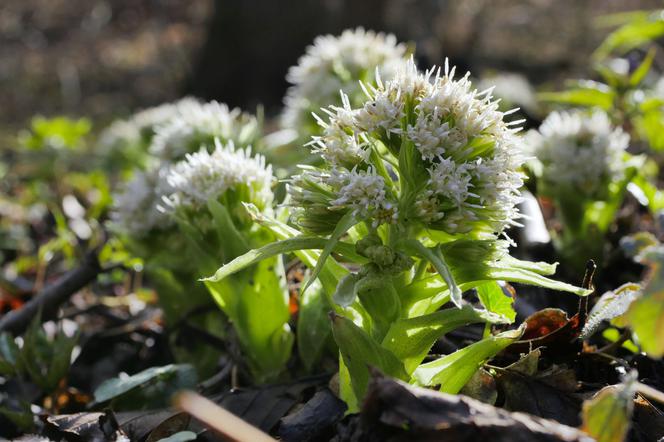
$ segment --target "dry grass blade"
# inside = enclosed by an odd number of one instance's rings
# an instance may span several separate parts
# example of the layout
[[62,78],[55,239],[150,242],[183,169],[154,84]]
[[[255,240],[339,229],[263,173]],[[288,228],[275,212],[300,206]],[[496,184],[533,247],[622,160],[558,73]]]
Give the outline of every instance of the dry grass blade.
[[214,431],[219,433],[227,437],[231,440],[239,442],[274,442],[275,440],[267,434],[202,396],[190,391],[186,391],[177,395],[174,401],[175,406],[188,413]]

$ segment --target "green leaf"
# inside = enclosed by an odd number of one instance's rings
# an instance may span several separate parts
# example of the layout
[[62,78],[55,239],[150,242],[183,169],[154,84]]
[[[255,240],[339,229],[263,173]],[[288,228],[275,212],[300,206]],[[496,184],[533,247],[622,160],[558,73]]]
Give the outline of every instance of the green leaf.
[[446,283],[450,291],[450,297],[452,301],[457,307],[461,307],[462,293],[460,288],[456,283],[439,247],[428,248],[418,241],[413,239],[410,239],[403,242],[403,245],[407,251],[412,255],[418,256],[429,261],[440,275]]
[[447,333],[458,328],[469,324],[486,322],[495,323],[507,323],[505,319],[486,311],[474,309],[471,305],[465,305],[459,309],[455,308],[442,310],[426,315],[405,319],[400,319],[392,324],[382,342],[382,346],[391,352],[403,362],[406,372],[410,375],[424,359],[435,342],[441,337]]
[[643,80],[649,72],[655,57],[656,52],[656,48],[651,48],[648,52],[646,56],[641,63],[637,68],[631,75],[629,79],[630,86],[635,87],[639,85]]
[[490,281],[480,285],[476,288],[479,300],[485,308],[489,311],[503,316],[509,320],[509,323],[513,323],[516,317],[516,312],[513,306],[514,298],[505,293],[498,282],[494,281]]
[[333,309],[327,301],[322,284],[317,279],[306,292],[300,294],[297,328],[297,337],[298,353],[306,369],[311,371],[314,366],[319,359],[331,335],[331,331],[328,314]]
[[519,338],[523,334],[524,328],[523,326],[518,329],[505,332],[482,340],[432,362],[421,365],[413,372],[413,378],[419,385],[428,386],[440,385],[440,391],[452,394],[457,394],[485,361],[494,356]]
[[664,354],[664,246],[659,245],[646,248],[638,257],[639,261],[649,267],[648,276],[643,285],[642,295],[631,304],[625,315],[625,319],[637,336],[641,348],[653,358],[661,358]]
[[[596,303],[589,314],[581,335],[581,339],[587,339],[593,335],[598,329],[603,321],[610,321],[620,317],[628,310],[631,304],[641,296],[641,286],[633,283],[627,283],[615,290],[604,293]],[[615,323],[613,325],[620,325]]]
[[623,54],[632,49],[639,47],[664,35],[664,21],[661,17],[661,13],[657,12],[647,17],[637,17],[632,21],[625,24],[610,34],[592,55],[596,59],[603,59],[614,53]]
[[301,291],[305,291],[312,281],[316,279],[322,269],[325,262],[342,236],[351,228],[359,222],[355,217],[352,212],[349,212],[340,219],[326,243],[319,257],[310,277]]
[[356,325],[349,319],[339,315],[331,314],[332,328],[333,334],[341,353],[343,360],[349,371],[353,392],[359,401],[365,396],[369,378],[369,366],[377,368],[386,374],[407,381],[408,376],[401,361],[390,351],[382,347],[363,330]]
[[347,307],[353,304],[357,298],[356,287],[357,282],[363,277],[356,273],[350,273],[341,279],[332,297],[333,301],[338,305],[342,307]]
[[51,387],[50,390],[54,390],[63,378],[67,377],[71,363],[71,358],[72,352],[78,341],[78,332],[74,337],[69,337],[60,329],[54,338],[52,345],[52,356],[46,377],[47,385]]
[[483,279],[501,280],[510,282],[514,282],[532,285],[550,289],[574,293],[579,296],[589,296],[593,291],[562,282],[554,280],[533,272],[521,269],[513,269],[496,267],[488,269],[484,274],[486,278],[477,278],[478,280]]
[[113,378],[105,381],[95,390],[94,394],[95,402],[100,403],[116,398],[132,390],[154,381],[161,379],[168,379],[173,378],[180,374],[179,379],[184,381],[177,387],[184,388],[194,388],[196,383],[195,378],[195,372],[192,366],[187,364],[171,364],[160,367],[152,367],[129,377],[121,378]]
[[157,442],[180,442],[193,441],[197,439],[197,434],[191,431],[180,431],[168,437],[159,439]]
[[571,89],[559,92],[549,92],[537,94],[540,100],[551,102],[577,106],[594,107],[598,107],[607,110],[612,109],[615,93],[606,87],[601,87],[594,85],[590,87]]
[[325,247],[328,239],[317,237],[300,236],[300,237],[291,238],[269,244],[257,249],[253,249],[246,253],[234,259],[217,270],[213,276],[200,279],[203,281],[209,281],[218,282],[231,275],[240,271],[265,259],[281,254],[310,249],[321,249]]
[[290,318],[289,305],[289,298],[284,268],[279,256],[259,262],[250,274],[245,275],[247,280],[241,281],[241,285],[235,287],[237,299],[236,317],[231,317],[234,326],[249,362],[250,367],[259,383],[274,379],[285,367],[286,363],[290,357],[294,338],[288,323]]
[[210,199],[207,203],[208,209],[212,215],[217,226],[216,230],[219,237],[220,243],[224,245],[220,251],[224,256],[224,261],[231,257],[236,257],[245,253],[250,249],[244,236],[237,229],[226,207],[214,199]]
[[5,360],[10,363],[15,365],[17,363],[18,359],[19,348],[14,339],[10,334],[6,332],[2,332],[0,335],[0,356]]
[[[253,205],[245,204],[248,212],[253,219],[260,224],[274,233],[278,239],[283,240],[296,238],[302,236],[301,232],[273,218],[260,213]],[[325,292],[330,300],[330,304],[333,308],[336,306],[331,299],[332,295],[335,291],[341,279],[349,273],[347,269],[332,258],[329,258],[324,265],[319,277],[321,283]],[[338,242],[335,251],[357,263],[365,263],[366,259],[356,254],[354,245]],[[320,256],[320,252],[313,250],[294,250],[293,252],[307,267],[311,268],[315,267],[317,261]],[[322,239],[321,243],[326,240]]]
[[635,376],[633,375],[622,384],[604,387],[591,399],[584,402],[582,412],[583,423],[581,429],[590,435],[598,442],[624,442],[630,425],[633,407],[635,388]]

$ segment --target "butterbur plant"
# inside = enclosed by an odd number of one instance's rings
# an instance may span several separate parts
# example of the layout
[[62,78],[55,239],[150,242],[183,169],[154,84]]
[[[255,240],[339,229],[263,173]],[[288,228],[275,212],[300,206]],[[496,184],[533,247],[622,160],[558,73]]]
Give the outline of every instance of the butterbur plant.
[[532,155],[530,166],[537,179],[538,193],[552,200],[562,227],[560,233],[555,238],[555,244],[561,256],[570,264],[579,268],[589,259],[601,260],[604,253],[605,235],[623,201],[628,185],[637,172],[638,159],[630,156],[626,151],[630,138],[623,130],[612,125],[608,115],[601,110],[553,112],[545,119],[538,131],[530,131],[527,138],[528,151]]
[[[252,156],[250,148],[235,148],[232,142],[222,145],[218,140],[211,152],[204,148],[194,154],[187,154],[184,160],[174,165],[167,174],[167,181],[173,191],[163,199],[162,208],[171,214],[193,257],[199,277],[215,270],[220,260],[225,263],[254,248],[263,246],[273,240],[273,234],[252,221],[243,204],[251,204],[267,217],[272,214],[273,195],[271,188],[274,180],[271,168],[260,155]],[[293,337],[289,327],[289,300],[281,258],[277,256],[266,260],[223,281],[206,283],[207,288],[232,325],[252,373],[259,382],[275,378],[282,370],[291,353]]]
[[[216,102],[202,103],[193,99],[184,99],[175,103],[140,112],[127,122],[138,136],[147,160],[134,170],[131,179],[124,183],[115,195],[111,219],[112,230],[121,237],[129,250],[144,261],[146,274],[157,289],[161,306],[168,324],[179,324],[183,316],[199,311],[212,302],[208,289],[197,279],[218,267],[219,260],[225,261],[261,244],[261,235],[248,222],[241,202],[250,203],[271,214],[273,174],[262,156],[252,156],[247,144],[258,139],[260,129],[257,118]],[[258,282],[254,288],[261,296],[244,296],[245,302],[234,302],[230,293],[251,292],[239,282],[215,290],[216,299],[234,326],[238,340],[248,356],[248,364],[258,380],[274,377],[290,354],[287,296],[281,280],[284,271],[278,262],[257,273]],[[174,333],[173,350],[181,361],[194,363],[202,373],[211,372],[219,355],[201,344],[179,345],[178,333]],[[195,321],[207,332],[219,336],[224,336],[224,325],[220,313],[196,313]],[[248,299],[256,299],[271,308],[267,311],[260,308],[247,308]],[[251,272],[246,271],[247,278],[237,276],[236,280],[255,282]],[[261,314],[267,315],[267,320],[259,318]],[[271,353],[271,345],[279,350]]]
[[[457,393],[483,362],[520,337],[520,329],[488,337],[451,355],[421,364],[435,341],[445,333],[468,323],[505,323],[513,320],[496,280],[519,282],[586,295],[588,291],[546,278],[556,270],[554,265],[521,261],[510,256],[504,230],[518,221],[516,206],[522,181],[518,123],[506,122],[489,90],[478,92],[466,76],[454,79],[455,70],[447,67],[420,73],[411,59],[391,80],[362,85],[366,98],[357,107],[342,93],[342,105],[325,109],[325,118],[319,117],[322,133],[309,144],[323,162],[319,167],[306,167],[292,179],[289,189],[293,228],[266,216],[255,214],[257,220],[272,230],[281,241],[250,252],[221,267],[208,281],[222,281],[248,266],[279,253],[294,252],[313,270],[303,289],[305,294],[318,277],[330,308],[331,330],[340,351],[340,393],[353,412],[366,390],[370,365],[400,379]],[[488,310],[472,307],[462,297],[464,291],[478,289]],[[298,330],[298,340],[308,330]],[[439,309],[449,303],[453,308]]]

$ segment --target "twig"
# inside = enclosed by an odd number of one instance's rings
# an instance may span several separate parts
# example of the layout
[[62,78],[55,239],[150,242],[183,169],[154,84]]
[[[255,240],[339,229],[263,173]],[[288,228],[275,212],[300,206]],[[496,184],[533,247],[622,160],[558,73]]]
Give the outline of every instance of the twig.
[[174,402],[176,406],[204,424],[214,431],[228,438],[233,441],[242,442],[274,442],[275,440],[267,434],[238,417],[211,401],[202,396],[190,391],[185,391],[177,395]]
[[609,343],[595,352],[599,353],[610,353],[619,348],[627,341],[631,338],[631,333],[628,329],[622,330],[622,332],[618,340]]
[[664,393],[652,387],[636,381],[636,391],[644,396],[648,398],[656,401],[664,405]]
[[99,263],[96,252],[92,251],[87,254],[82,265],[66,274],[36,295],[20,309],[9,312],[0,319],[0,331],[7,331],[16,334],[21,334],[41,309],[42,314],[41,318],[45,321],[54,317],[60,305],[72,295],[95,279],[102,270]]
[[[591,258],[586,264],[586,268],[582,284],[583,289],[594,290],[593,279],[597,266]],[[578,314],[579,318],[579,323],[582,328],[585,323],[588,315],[588,306],[590,297],[592,294],[586,296],[581,298],[579,302]]]

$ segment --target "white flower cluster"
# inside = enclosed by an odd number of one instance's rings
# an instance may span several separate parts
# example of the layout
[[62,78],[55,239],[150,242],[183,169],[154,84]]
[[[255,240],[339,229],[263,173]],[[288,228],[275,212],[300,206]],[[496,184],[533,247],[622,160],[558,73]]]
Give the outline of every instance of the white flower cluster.
[[136,113],[128,119],[117,120],[113,123],[101,133],[99,141],[100,148],[108,150],[118,148],[128,144],[133,145],[140,143],[144,139],[149,140],[154,134],[157,127],[167,123],[180,114],[180,109],[187,108],[201,104],[195,99],[190,97],[186,97],[172,103],[167,103],[154,107],[145,109]]
[[339,186],[338,198],[331,201],[331,208],[350,208],[358,219],[372,219],[375,228],[381,223],[395,221],[397,217],[397,209],[386,197],[386,191],[384,179],[376,174],[371,167],[368,171],[344,170],[334,170],[329,180],[330,185]]
[[154,168],[147,171],[135,171],[132,179],[123,184],[119,191],[113,195],[113,205],[110,215],[112,229],[136,238],[143,237],[153,230],[164,230],[172,225],[171,218],[157,207],[163,196],[170,194],[172,190],[166,179],[167,169],[163,168]]
[[244,201],[254,203],[260,208],[268,207],[272,204],[273,194],[271,188],[274,180],[271,165],[266,165],[265,158],[260,155],[251,156],[251,147],[236,149],[232,141],[224,145],[217,139],[215,143],[215,149],[211,152],[204,148],[194,154],[187,154],[184,160],[174,165],[167,174],[167,181],[173,191],[165,201],[167,209],[175,209],[182,206],[193,207],[199,207],[206,204],[210,198],[218,198],[229,190],[248,191]]
[[625,164],[623,155],[629,143],[629,135],[620,128],[613,127],[606,113],[596,110],[589,114],[581,111],[553,112],[544,121],[538,131],[530,131],[527,136],[529,153],[535,156],[541,168],[541,178],[549,187],[569,186],[589,197],[601,197],[601,194],[611,181],[620,179],[624,175]]
[[[372,219],[373,224],[398,220],[396,208],[401,208],[399,191],[404,171],[399,170],[400,150],[413,146],[423,169],[428,170],[428,179],[415,196],[414,213],[404,214],[409,219],[415,218],[432,227],[451,233],[462,233],[477,229],[487,233],[500,233],[519,216],[515,207],[520,199],[519,189],[523,183],[523,175],[518,171],[523,159],[519,143],[517,122],[504,122],[505,113],[499,111],[490,90],[479,92],[472,87],[467,75],[454,80],[454,69],[433,69],[419,74],[412,59],[390,80],[383,83],[378,77],[375,87],[366,87],[367,100],[360,108],[353,108],[346,97],[341,107],[333,107],[327,112],[329,121],[320,121],[324,132],[312,142],[314,148],[325,160],[331,172],[325,182],[326,190],[337,195],[331,201],[332,206],[342,204],[365,216],[387,210],[391,215]],[[303,193],[294,188],[294,205],[301,203]],[[377,176],[375,170],[386,171]]]
[[172,117],[156,127],[155,135],[149,148],[151,154],[161,159],[170,161],[182,158],[185,154],[195,151],[204,144],[211,144],[214,139],[219,139],[223,141],[232,141],[241,146],[246,146],[256,139],[259,128],[257,119],[237,108],[230,110],[227,105],[215,101],[204,103],[193,100],[181,103],[174,111]]
[[231,110],[227,105],[213,101],[205,103],[191,97],[186,97],[177,101],[146,109],[138,112],[128,119],[115,121],[101,134],[99,144],[102,149],[110,150],[130,146],[138,146],[144,142],[149,154],[159,160],[172,162],[182,159],[186,153],[194,152],[204,144],[211,144],[216,137],[225,142],[231,140],[237,145],[244,146],[252,144],[257,138],[260,130],[258,121],[255,117],[236,108]]
[[339,36],[326,35],[317,37],[312,45],[308,47],[296,66],[291,67],[286,78],[292,85],[285,98],[285,106],[282,122],[284,127],[299,130],[308,124],[315,124],[311,119],[311,112],[317,112],[323,107],[339,102],[339,91],[343,90],[354,101],[362,98],[359,81],[372,82],[376,71],[384,78],[391,78],[399,66],[405,62],[406,46],[398,43],[395,35],[365,31],[362,27],[352,30],[346,30]]
[[[193,98],[184,98],[179,101],[140,111],[129,119],[116,121],[102,135],[101,144],[111,149],[129,145],[147,149],[146,157],[147,171],[136,170],[133,178],[115,194],[112,222],[114,228],[137,238],[143,237],[151,231],[169,226],[171,216],[167,213],[180,199],[183,204],[192,202],[197,197],[207,200],[204,195],[211,195],[229,186],[229,181],[215,182],[215,178],[235,176],[236,181],[261,182],[256,191],[257,203],[271,201],[270,184],[263,186],[263,181],[272,182],[271,170],[265,168],[265,161],[262,157],[250,158],[250,149],[234,151],[234,145],[244,147],[257,139],[259,130],[258,119],[237,109],[230,110],[226,105],[215,102],[203,103]],[[185,161],[173,166],[188,154],[200,150]],[[211,155],[206,150],[214,147],[216,142],[216,149]],[[205,181],[206,166],[209,175]],[[226,148],[220,145],[229,142]],[[173,180],[175,188],[168,182]],[[187,183],[188,178],[195,181]]]

